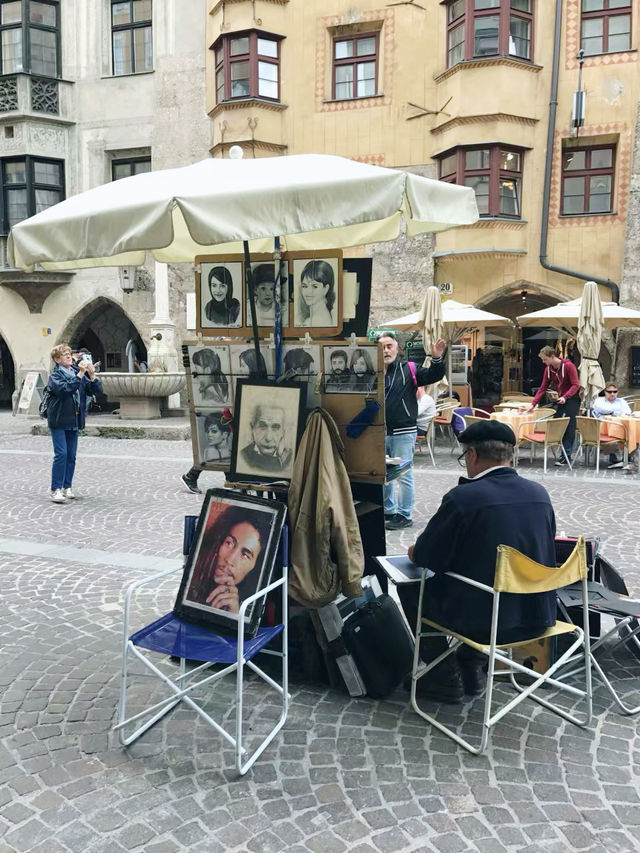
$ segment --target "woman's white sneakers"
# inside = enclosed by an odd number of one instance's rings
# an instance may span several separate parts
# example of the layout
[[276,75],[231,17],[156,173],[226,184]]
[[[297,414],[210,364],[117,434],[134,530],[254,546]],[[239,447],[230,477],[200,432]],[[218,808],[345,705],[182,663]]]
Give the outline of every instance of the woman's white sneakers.
[[66,498],[64,493],[62,489],[56,489],[51,491],[50,496],[52,501],[56,503],[66,503]]

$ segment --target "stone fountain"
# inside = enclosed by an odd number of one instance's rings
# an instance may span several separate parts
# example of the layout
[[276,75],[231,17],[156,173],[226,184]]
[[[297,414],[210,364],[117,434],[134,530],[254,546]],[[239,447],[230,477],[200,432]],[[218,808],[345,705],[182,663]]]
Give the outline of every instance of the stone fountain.
[[104,393],[112,400],[118,400],[120,404],[120,419],[155,419],[161,417],[160,406],[161,399],[181,391],[186,385],[185,373],[179,372],[155,372],[151,371],[144,373],[110,372],[102,372],[95,375],[102,383]]

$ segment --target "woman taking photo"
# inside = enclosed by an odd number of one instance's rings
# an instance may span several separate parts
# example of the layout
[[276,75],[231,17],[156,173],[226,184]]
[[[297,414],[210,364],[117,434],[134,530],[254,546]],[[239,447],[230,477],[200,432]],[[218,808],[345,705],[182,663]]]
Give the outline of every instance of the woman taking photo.
[[95,368],[91,362],[82,359],[75,365],[69,344],[60,344],[51,350],[51,357],[56,365],[49,378],[47,387],[51,396],[47,409],[47,420],[53,444],[54,452],[51,480],[51,500],[57,503],[66,503],[67,499],[73,499],[72,482],[75,468],[78,436],[78,431],[84,429],[87,394],[95,395],[103,393],[101,383],[95,379]]
[[230,272],[225,266],[214,266],[208,273],[208,287],[212,299],[205,306],[205,317],[212,325],[226,327],[240,326],[239,318],[240,308],[240,302],[233,297],[233,280]]

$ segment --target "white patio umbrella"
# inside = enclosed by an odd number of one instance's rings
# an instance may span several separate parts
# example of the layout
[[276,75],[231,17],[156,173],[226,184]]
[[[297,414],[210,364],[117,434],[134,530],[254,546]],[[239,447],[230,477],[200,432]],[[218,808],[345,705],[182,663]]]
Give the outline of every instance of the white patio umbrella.
[[[513,326],[512,322],[509,318],[477,308],[471,304],[460,303],[453,299],[449,299],[442,302],[442,321],[445,338],[448,344],[448,367],[447,376],[451,376],[452,359],[451,344],[463,337],[467,332],[477,329],[492,326]],[[424,325],[424,317],[425,305],[421,310],[408,315],[386,321],[381,326],[407,331],[421,329]]]
[[[442,318],[442,302],[440,292],[436,286],[429,286],[426,291],[423,308],[424,319],[422,333],[423,341],[423,345],[426,355],[425,364],[430,364],[432,359],[430,352],[431,344],[444,336],[444,332]],[[446,387],[448,383],[444,378],[434,385],[436,389],[440,385]],[[435,389],[430,387],[429,393]]]
[[404,218],[407,236],[471,224],[479,218],[473,189],[330,155],[308,154],[258,159],[208,159],[186,167],[151,172],[108,183],[72,197],[14,226],[8,239],[9,262],[29,271],[38,263],[46,270],[73,269],[84,267],[141,265],[148,250],[157,261],[168,263],[192,262],[196,254],[240,252],[248,241],[250,251],[273,251],[274,237],[282,238],[281,249],[298,250],[330,249],[389,240],[399,235]]
[[[539,326],[578,329],[582,299],[576,299],[564,302],[517,317],[518,325],[523,326]],[[631,327],[640,328],[640,311],[610,302],[601,302],[604,328],[609,329],[621,327]]]
[[605,382],[601,367],[598,359],[600,350],[604,324],[602,307],[596,282],[588,281],[584,286],[581,304],[577,336],[576,340],[581,359],[579,370],[580,387],[584,389],[584,399],[586,410],[590,412],[592,399],[605,387]]

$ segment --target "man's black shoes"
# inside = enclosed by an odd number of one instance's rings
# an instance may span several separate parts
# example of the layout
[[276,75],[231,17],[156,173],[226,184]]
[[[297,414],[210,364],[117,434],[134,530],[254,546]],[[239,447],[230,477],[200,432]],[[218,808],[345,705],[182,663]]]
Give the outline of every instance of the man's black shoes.
[[[464,696],[464,688],[461,674],[457,668],[441,664],[418,680],[416,686],[416,696],[447,704],[457,704],[461,702]],[[408,689],[411,686],[409,681]]]
[[400,514],[395,514],[385,521],[385,528],[388,530],[397,530],[412,527],[413,525],[412,520]]

